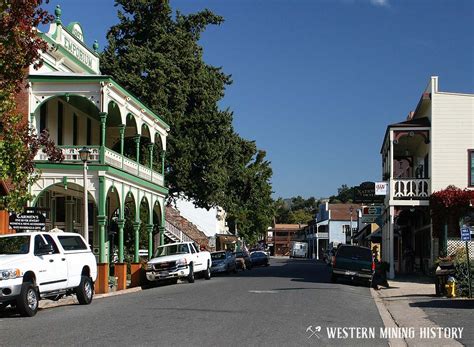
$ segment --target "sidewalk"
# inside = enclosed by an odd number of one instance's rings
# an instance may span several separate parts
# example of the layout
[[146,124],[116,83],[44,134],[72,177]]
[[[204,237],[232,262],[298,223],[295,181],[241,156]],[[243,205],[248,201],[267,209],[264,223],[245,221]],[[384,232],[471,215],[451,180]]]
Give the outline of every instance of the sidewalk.
[[424,305],[420,303],[433,301],[433,299],[450,301],[463,300],[461,299],[443,299],[435,296],[435,288],[431,279],[427,278],[415,278],[405,278],[389,281],[389,288],[381,287],[377,290],[371,289],[371,292],[386,327],[395,328],[411,328],[414,332],[414,337],[400,338],[389,339],[389,345],[394,346],[462,346],[462,344],[454,339],[450,338],[429,338],[421,336],[421,331],[434,331],[438,332],[438,328],[464,327],[463,334],[466,334],[467,322],[461,322],[453,320],[449,322],[449,325],[439,325],[432,321],[428,315],[422,308]]
[[[75,304],[79,304],[79,303],[75,295],[70,295],[72,296],[67,296],[56,301],[48,300],[41,300],[39,303],[39,309],[46,309],[48,308],[62,306]],[[98,299],[114,296],[126,294],[140,291],[143,289],[140,287],[133,287],[135,288],[130,288],[123,290],[111,292],[103,294],[94,294],[93,300]]]

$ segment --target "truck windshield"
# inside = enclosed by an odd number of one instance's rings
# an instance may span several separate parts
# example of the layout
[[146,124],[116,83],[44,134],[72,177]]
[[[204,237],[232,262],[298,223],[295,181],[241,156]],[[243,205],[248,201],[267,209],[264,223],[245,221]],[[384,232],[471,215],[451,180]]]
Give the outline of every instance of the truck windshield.
[[170,255],[181,254],[185,254],[189,253],[187,244],[180,244],[176,245],[167,245],[159,247],[156,251],[155,256],[156,257],[161,257]]
[[4,255],[7,254],[11,255],[16,254],[28,254],[30,247],[30,235],[22,235],[20,236],[14,236],[4,237],[0,238],[0,255]]

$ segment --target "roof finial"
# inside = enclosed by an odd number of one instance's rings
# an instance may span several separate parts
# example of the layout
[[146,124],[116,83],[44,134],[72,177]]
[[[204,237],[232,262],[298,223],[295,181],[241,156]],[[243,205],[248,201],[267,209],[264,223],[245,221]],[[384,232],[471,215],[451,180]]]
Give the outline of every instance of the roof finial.
[[93,47],[94,52],[97,53],[98,53],[98,51],[99,45],[97,40],[95,40],[92,47]]
[[60,5],[57,5],[55,10],[56,22],[56,23],[60,24],[61,22],[61,15],[62,11],[61,10]]

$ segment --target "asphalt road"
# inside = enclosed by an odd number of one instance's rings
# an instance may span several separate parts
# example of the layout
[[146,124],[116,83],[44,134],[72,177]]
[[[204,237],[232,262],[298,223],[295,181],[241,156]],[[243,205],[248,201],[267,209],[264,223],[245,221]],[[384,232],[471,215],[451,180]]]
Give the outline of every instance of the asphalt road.
[[[374,346],[387,345],[387,341],[378,339],[379,329],[383,324],[370,293],[367,287],[342,283],[332,284],[329,280],[329,269],[325,264],[313,261],[277,258],[271,260],[271,266],[255,268],[227,276],[217,276],[208,281],[198,278],[194,284],[182,283],[158,287],[124,295],[96,299],[89,306],[72,305],[40,310],[34,318],[22,318],[12,314],[0,315],[0,346],[22,345],[101,345],[128,346],[132,345],[219,346],[258,346],[347,345]],[[342,330],[340,338],[329,338],[326,328],[344,328],[359,327],[376,329],[375,339],[345,339]]]

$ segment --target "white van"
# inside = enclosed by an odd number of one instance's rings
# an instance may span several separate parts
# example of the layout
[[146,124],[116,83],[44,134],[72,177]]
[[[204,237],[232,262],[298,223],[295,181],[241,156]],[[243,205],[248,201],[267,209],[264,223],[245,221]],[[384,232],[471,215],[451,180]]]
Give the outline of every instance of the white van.
[[290,245],[290,258],[307,258],[308,254],[308,244],[305,242],[292,241]]

